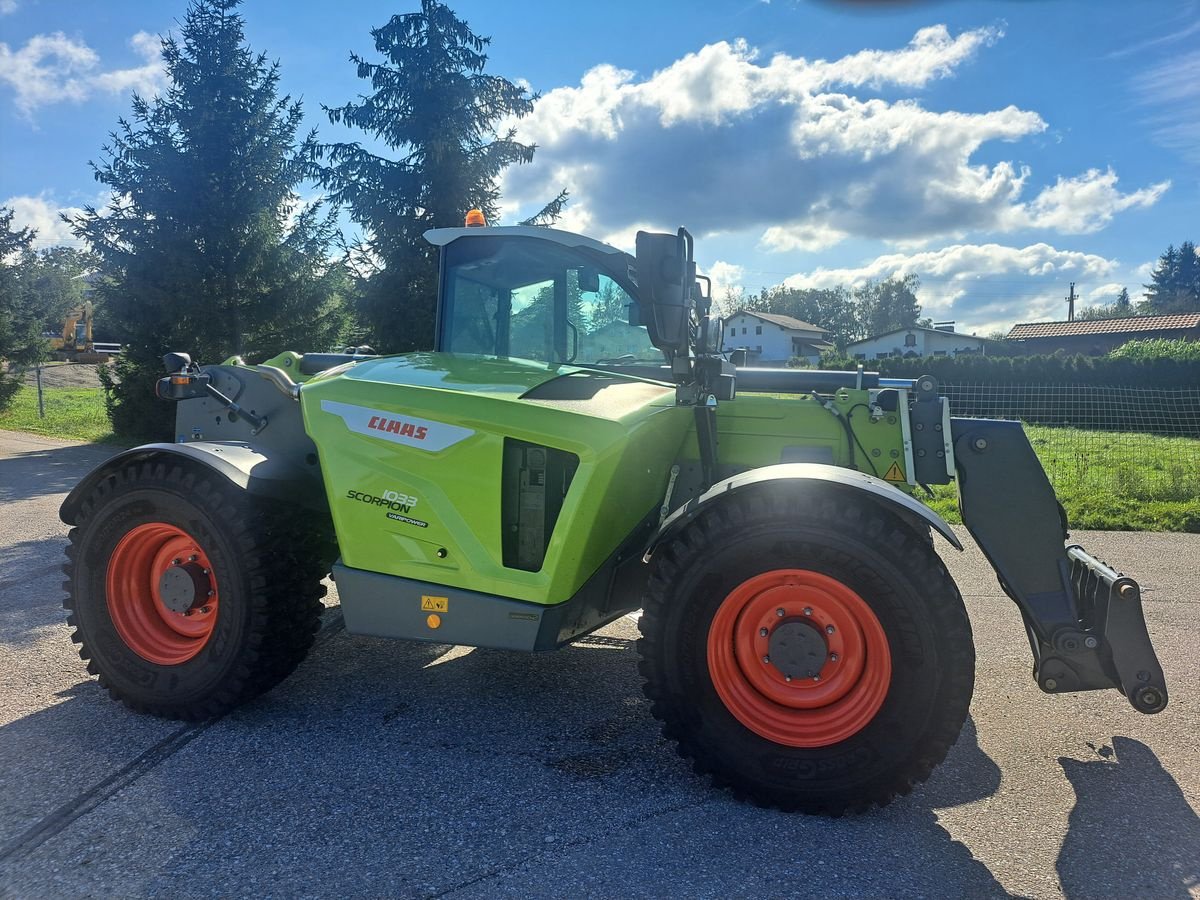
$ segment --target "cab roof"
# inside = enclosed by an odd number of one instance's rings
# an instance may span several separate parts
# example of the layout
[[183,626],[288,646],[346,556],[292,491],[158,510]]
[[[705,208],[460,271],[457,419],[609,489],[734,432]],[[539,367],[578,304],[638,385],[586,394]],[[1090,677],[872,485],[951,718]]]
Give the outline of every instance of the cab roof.
[[598,252],[615,255],[623,255],[623,251],[588,237],[561,230],[539,226],[506,226],[492,227],[462,227],[430,229],[423,234],[424,238],[435,246],[441,247],[461,238],[496,237],[528,237],[556,243],[570,247],[582,247]]

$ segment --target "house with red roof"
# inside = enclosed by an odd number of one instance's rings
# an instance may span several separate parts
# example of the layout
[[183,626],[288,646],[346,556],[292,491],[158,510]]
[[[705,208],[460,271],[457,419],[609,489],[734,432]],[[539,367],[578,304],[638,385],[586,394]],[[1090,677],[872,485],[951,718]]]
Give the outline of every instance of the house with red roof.
[[1014,344],[1013,353],[1020,355],[1049,355],[1061,350],[1069,354],[1103,355],[1132,340],[1159,338],[1178,340],[1200,340],[1200,313],[1181,314],[1051,322],[1025,323],[1014,325],[1005,337]]

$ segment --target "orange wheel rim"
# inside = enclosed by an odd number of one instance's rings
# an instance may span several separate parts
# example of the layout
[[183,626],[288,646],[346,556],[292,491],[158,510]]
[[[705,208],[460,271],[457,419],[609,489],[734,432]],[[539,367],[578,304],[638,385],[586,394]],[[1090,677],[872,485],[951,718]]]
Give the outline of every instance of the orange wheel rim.
[[110,557],[106,575],[107,604],[110,617],[118,634],[130,649],[149,662],[165,666],[183,664],[198,654],[208,642],[217,621],[219,600],[217,584],[209,558],[203,549],[186,531],[165,523],[153,522],[137,526],[122,537]]
[[732,590],[719,607],[708,632],[707,661],[713,685],[726,708],[743,725],[760,736],[781,745],[812,748],[834,745],[857,734],[876,716],[886,697],[891,681],[891,656],[886,636],[872,608],[844,583],[820,573],[797,569],[777,569],[754,576]]

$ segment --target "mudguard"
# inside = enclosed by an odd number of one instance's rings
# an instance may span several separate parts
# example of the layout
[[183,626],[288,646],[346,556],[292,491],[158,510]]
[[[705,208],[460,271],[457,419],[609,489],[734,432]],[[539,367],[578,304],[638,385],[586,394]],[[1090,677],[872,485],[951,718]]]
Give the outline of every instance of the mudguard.
[[124,467],[159,458],[170,460],[184,460],[202,466],[239,488],[252,494],[284,500],[321,511],[327,507],[318,465],[312,465],[306,468],[292,460],[268,455],[248,443],[230,442],[194,441],[186,443],[154,443],[138,446],[114,456],[88,474],[67,496],[60,509],[60,518],[65,524],[74,525],[83,500],[103,480]]
[[645,559],[649,559],[659,544],[676,534],[702,510],[709,508],[738,492],[767,485],[783,483],[807,483],[827,489],[853,492],[858,496],[864,496],[907,519],[915,518],[928,524],[958,550],[963,549],[959,540],[946,522],[929,508],[882,479],[842,467],[815,463],[790,463],[763,467],[740,473],[717,482],[703,494],[675,510],[661,525],[648,544]]

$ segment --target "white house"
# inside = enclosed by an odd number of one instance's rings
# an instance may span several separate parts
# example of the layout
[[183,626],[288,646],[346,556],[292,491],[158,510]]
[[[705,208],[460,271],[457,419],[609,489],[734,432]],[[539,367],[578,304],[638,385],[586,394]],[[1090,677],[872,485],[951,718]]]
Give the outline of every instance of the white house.
[[871,360],[892,357],[954,356],[972,354],[987,355],[989,345],[996,346],[995,342],[977,336],[955,333],[953,323],[934,328],[916,327],[895,330],[876,336],[850,343],[847,347],[847,354],[857,360]]
[[822,352],[834,346],[826,339],[828,332],[824,329],[789,316],[740,310],[725,320],[724,351],[746,348],[749,365],[784,365],[793,357],[805,358],[810,364],[816,364]]

